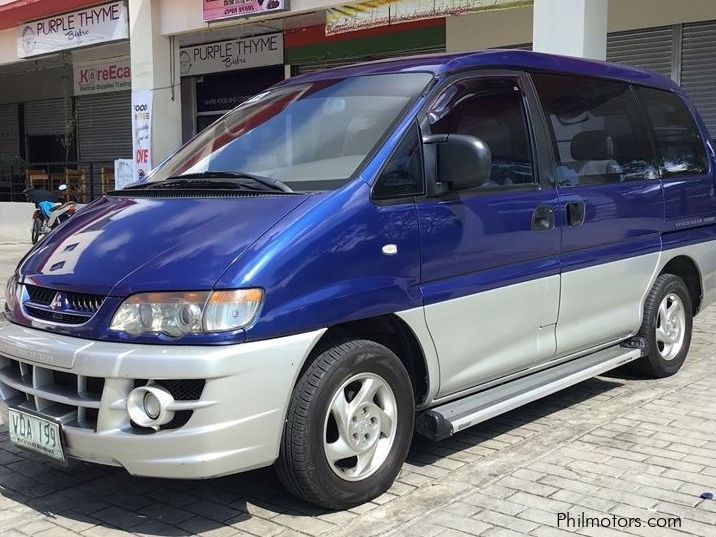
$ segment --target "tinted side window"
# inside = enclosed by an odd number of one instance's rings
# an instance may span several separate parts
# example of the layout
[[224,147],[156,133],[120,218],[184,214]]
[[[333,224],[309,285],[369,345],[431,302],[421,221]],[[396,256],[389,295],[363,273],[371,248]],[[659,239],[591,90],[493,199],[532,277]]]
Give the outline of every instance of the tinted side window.
[[482,187],[506,186],[517,184],[536,183],[533,171],[528,127],[522,94],[513,79],[477,78],[458,82],[446,89],[431,108],[428,118],[432,134],[466,134],[480,138],[488,145],[492,156],[492,168],[490,178]]
[[706,173],[708,168],[705,148],[697,127],[689,110],[678,96],[666,91],[640,87],[637,91],[638,96],[645,108],[653,130],[656,146],[662,161],[662,172],[665,177],[684,175],[689,175]]
[[374,198],[381,199],[419,195],[424,193],[424,182],[422,152],[421,153],[422,141],[419,128],[416,124],[408,132],[384,168],[379,179],[376,184],[373,194]]
[[557,161],[557,177],[560,185],[595,184],[657,178],[656,170],[645,127],[638,113],[635,100],[629,86],[622,83],[601,80],[550,74],[533,74],[533,79],[552,133]]

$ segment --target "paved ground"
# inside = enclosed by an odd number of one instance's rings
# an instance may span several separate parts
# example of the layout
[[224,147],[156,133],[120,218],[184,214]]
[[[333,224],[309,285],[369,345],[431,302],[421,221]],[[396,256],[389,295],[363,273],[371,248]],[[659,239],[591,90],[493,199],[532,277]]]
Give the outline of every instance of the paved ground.
[[[349,536],[509,536],[523,534],[539,537],[577,535],[606,536],[716,535],[716,500],[700,500],[702,493],[716,491],[716,308],[708,309],[697,319],[691,353],[683,370],[673,378],[657,381],[636,379],[621,371],[592,380],[461,433],[437,445],[416,437],[409,458],[393,488],[374,502],[346,512],[322,512],[288,497],[270,469],[212,481],[175,481],[134,478],[119,470],[78,464],[60,471],[9,444],[5,427],[0,428],[0,536],[27,535],[50,537],[69,535],[95,536],[136,534],[157,536],[212,535],[296,536],[300,535]],[[2,283],[27,246],[0,245],[0,276]],[[577,527],[582,517],[597,517],[613,528]],[[648,523],[670,523],[666,517],[678,517],[679,531],[649,527]]]

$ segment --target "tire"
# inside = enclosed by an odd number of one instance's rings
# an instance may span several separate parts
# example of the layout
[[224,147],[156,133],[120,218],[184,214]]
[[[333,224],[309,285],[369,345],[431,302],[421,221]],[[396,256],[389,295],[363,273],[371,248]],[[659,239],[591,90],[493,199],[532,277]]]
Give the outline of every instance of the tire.
[[[646,341],[645,356],[629,364],[631,370],[640,375],[656,378],[662,378],[674,375],[682,366],[689,350],[692,332],[693,318],[693,308],[689,290],[681,278],[672,274],[663,274],[657,278],[645,302],[643,322],[638,335]],[[665,316],[672,321],[664,321],[665,313],[671,311]]]
[[380,344],[367,340],[350,340],[332,347],[319,355],[303,374],[294,389],[283,434],[276,470],[281,481],[290,492],[310,503],[330,509],[346,509],[369,501],[386,491],[392,484],[406,458],[412,437],[415,415],[415,404],[411,380],[404,366],[395,354]]
[[38,242],[41,232],[42,224],[41,219],[37,218],[33,219],[33,223],[31,231],[31,238],[32,244],[36,244]]

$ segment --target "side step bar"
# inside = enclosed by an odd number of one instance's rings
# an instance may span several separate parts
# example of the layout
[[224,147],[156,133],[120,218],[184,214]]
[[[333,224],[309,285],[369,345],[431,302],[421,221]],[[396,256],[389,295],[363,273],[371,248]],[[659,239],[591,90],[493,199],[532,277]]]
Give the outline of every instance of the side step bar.
[[642,349],[615,346],[538,372],[428,410],[418,416],[416,423],[416,432],[435,440],[442,440],[464,429],[571,386],[642,357]]

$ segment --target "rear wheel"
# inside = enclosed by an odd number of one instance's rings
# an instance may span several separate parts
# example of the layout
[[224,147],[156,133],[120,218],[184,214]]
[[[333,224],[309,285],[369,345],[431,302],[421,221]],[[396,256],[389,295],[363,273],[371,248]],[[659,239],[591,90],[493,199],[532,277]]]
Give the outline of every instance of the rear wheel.
[[646,356],[630,364],[631,369],[640,374],[658,378],[670,376],[676,373],[683,365],[690,346],[693,318],[693,312],[690,294],[686,285],[679,277],[672,274],[663,274],[657,278],[645,302],[643,322],[639,334],[646,342]]
[[404,366],[395,354],[385,347],[369,340],[352,340],[326,350],[310,365],[295,387],[286,422],[277,468],[279,477],[289,491],[307,501],[326,508],[345,509],[366,502],[380,495],[391,486],[405,459],[412,436],[415,410],[411,380]]
[[38,218],[34,218],[31,231],[31,236],[32,244],[36,244],[38,241],[41,233],[42,225],[42,221]]

